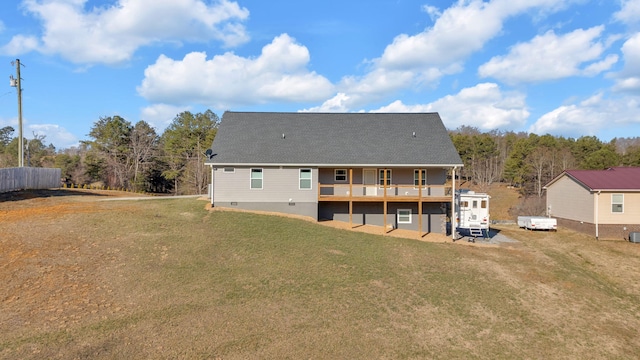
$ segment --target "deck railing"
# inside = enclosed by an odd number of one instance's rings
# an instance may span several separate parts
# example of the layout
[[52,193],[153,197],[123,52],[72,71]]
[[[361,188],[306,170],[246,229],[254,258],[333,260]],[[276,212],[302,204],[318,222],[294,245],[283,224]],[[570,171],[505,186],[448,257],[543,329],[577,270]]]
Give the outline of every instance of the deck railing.
[[427,185],[420,188],[413,185],[409,185],[393,184],[386,186],[386,189],[378,184],[373,185],[355,184],[318,184],[318,200],[347,200],[346,198],[357,200],[368,199],[375,199],[391,201],[397,199],[417,201],[422,200],[433,200],[437,198],[451,197],[452,189],[450,186],[440,185]]

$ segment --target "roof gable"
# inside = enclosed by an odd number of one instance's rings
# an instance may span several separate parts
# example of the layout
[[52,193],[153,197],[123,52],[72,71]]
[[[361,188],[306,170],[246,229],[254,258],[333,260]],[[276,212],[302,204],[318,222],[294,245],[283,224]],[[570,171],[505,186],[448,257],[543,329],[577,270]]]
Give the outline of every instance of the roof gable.
[[212,147],[214,155],[208,164],[221,164],[362,165],[438,165],[462,166],[462,162],[438,114],[434,113],[413,113],[409,114],[387,113],[272,113],[246,112],[225,112]]
[[619,190],[640,191],[640,167],[614,167],[604,170],[566,170],[564,173],[590,190]]

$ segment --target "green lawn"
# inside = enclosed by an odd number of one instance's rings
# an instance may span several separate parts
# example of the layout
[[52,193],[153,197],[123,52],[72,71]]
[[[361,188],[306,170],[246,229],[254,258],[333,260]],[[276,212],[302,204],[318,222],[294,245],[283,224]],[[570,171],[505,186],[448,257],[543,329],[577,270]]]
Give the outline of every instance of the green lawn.
[[[48,267],[70,291],[58,294],[62,311],[44,312],[54,301],[45,294],[19,308],[19,300],[3,300],[3,318],[14,321],[0,328],[0,355],[4,358],[151,358],[290,359],[557,358],[640,358],[640,285],[640,255],[634,244],[596,241],[573,232],[533,233],[506,227],[502,232],[520,241],[514,246],[495,248],[449,243],[430,243],[339,230],[300,220],[262,215],[205,210],[206,203],[195,199],[98,202],[91,211],[66,214],[52,221],[44,217],[28,220],[38,224],[48,251],[34,239],[24,246],[39,247],[38,255],[25,264],[25,272],[37,276],[37,268]],[[18,231],[0,223],[0,231]],[[16,286],[12,293],[29,292]]]

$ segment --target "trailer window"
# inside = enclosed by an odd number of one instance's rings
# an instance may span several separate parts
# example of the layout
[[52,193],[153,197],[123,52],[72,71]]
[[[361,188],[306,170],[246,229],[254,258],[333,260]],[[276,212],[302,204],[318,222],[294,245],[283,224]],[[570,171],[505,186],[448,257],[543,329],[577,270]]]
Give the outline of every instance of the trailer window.
[[486,200],[482,200],[481,203],[481,208],[486,209],[487,207],[487,202]]
[[477,209],[478,206],[477,201],[478,200],[475,200],[471,203],[473,204],[473,208],[476,209]]
[[468,202],[469,201],[461,201],[460,206],[463,208],[467,208],[469,207]]

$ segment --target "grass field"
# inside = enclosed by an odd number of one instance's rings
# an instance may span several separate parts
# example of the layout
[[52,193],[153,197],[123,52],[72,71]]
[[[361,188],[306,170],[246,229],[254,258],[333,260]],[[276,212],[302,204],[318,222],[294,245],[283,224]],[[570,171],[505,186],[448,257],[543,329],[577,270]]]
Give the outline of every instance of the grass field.
[[601,242],[573,232],[529,232],[512,227],[501,227],[501,231],[519,242],[499,247],[484,247],[458,243],[432,243],[339,230],[295,219],[253,214],[206,210],[207,202],[194,199],[170,199],[139,201],[102,201],[104,194],[63,190],[41,197],[28,196],[5,198],[0,203],[0,358],[10,359],[143,359],[272,359],[276,358],[335,359],[513,358],[517,359],[640,358],[640,246],[625,242]]

